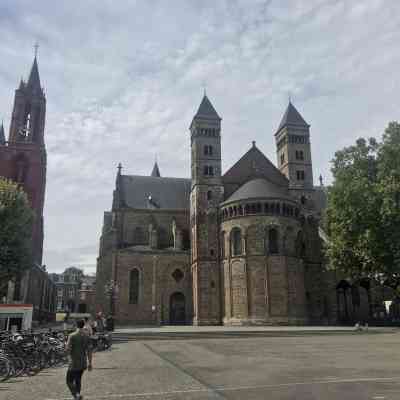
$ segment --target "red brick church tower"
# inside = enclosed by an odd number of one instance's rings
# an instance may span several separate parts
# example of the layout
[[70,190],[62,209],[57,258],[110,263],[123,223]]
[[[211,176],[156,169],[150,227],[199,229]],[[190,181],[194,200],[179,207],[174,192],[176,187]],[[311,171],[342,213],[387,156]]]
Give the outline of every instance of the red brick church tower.
[[3,124],[0,128],[0,175],[20,183],[26,192],[35,215],[33,230],[33,254],[35,263],[41,265],[42,261],[43,239],[43,212],[45,196],[46,176],[46,153],[44,137],[46,106],[46,100],[44,92],[41,86],[36,54],[35,56],[28,81],[21,81],[15,92],[14,106],[12,114],[8,141],[6,141]]

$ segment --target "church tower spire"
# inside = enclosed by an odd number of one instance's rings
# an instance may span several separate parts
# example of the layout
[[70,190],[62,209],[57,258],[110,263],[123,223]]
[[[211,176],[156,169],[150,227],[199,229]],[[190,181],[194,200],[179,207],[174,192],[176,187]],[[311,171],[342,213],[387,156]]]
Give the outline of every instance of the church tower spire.
[[313,176],[311,154],[310,136],[309,125],[290,101],[280,123],[275,135],[277,150],[278,166],[280,170],[289,180],[290,188],[304,190],[313,189]]
[[151,175],[153,177],[161,177],[161,176],[158,165],[157,161],[155,161]]
[[6,142],[4,130],[4,128],[3,121],[0,126],[0,145],[4,145]]
[[12,118],[10,127],[9,140],[10,143],[34,143],[40,146],[44,146],[44,136],[46,105],[46,99],[43,90],[41,86],[37,58],[35,53],[35,55],[27,83],[21,81],[18,88],[15,92],[14,106],[12,114]]
[[36,51],[27,83],[22,78],[15,92],[14,103],[10,126],[8,141],[4,147],[5,140],[4,127],[0,125],[0,153],[8,154],[5,158],[0,154],[0,172],[7,178],[17,182],[26,194],[35,217],[32,229],[32,254],[34,263],[41,266],[42,258],[44,233],[43,224],[43,213],[45,197],[47,161],[44,136],[46,109],[46,99],[41,86]]
[[194,311],[193,324],[198,325],[215,325],[221,323],[220,273],[219,264],[219,243],[218,206],[223,198],[223,188],[221,174],[221,119],[205,93],[203,98],[190,126],[191,138],[191,171],[192,185],[190,197],[190,208],[193,294]]

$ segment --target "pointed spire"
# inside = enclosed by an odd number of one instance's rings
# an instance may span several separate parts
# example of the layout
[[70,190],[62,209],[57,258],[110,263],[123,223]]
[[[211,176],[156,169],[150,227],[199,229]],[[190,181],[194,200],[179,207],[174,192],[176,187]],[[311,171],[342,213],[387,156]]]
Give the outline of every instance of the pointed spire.
[[4,145],[6,142],[4,128],[3,122],[2,121],[0,128],[0,145]]
[[40,90],[41,92],[41,87],[39,73],[37,61],[37,57],[35,56],[28,80],[27,87],[32,90]]
[[159,169],[157,162],[156,160],[151,174],[152,177],[161,177]]
[[284,114],[277,130],[278,133],[283,127],[284,127],[288,125],[300,126],[307,127],[307,129],[310,125],[305,121],[301,115],[297,110],[290,100],[287,108]]
[[25,88],[25,84],[22,77],[21,78],[19,86],[19,88],[17,89],[21,90]]
[[205,93],[204,94],[204,95],[201,103],[197,112],[194,117],[195,118],[217,119],[221,120],[215,109]]

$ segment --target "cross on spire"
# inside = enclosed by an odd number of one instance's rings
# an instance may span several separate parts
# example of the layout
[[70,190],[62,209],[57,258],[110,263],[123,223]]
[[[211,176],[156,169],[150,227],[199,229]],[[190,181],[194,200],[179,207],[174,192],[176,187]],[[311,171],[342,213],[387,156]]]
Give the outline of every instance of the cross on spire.
[[34,46],[34,50],[35,58],[37,57],[38,53],[39,45],[37,41]]

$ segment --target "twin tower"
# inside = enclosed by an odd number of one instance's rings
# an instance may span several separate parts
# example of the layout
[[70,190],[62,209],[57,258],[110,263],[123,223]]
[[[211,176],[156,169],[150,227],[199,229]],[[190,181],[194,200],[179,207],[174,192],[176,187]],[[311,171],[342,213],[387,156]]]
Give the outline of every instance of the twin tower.
[[[256,177],[257,173],[255,168],[253,177],[246,169],[244,161],[238,171],[237,184],[225,180],[221,168],[221,118],[205,94],[190,126],[191,140],[191,191],[190,200],[191,260],[193,280],[193,323],[199,325],[212,325],[220,323],[224,313],[222,309],[224,301],[223,267],[221,261],[220,216],[220,204],[225,201],[226,197],[246,181]],[[286,110],[275,134],[277,150],[278,169],[288,180],[287,185],[292,195],[299,200],[305,196],[309,197],[313,189],[313,179],[311,155],[309,126],[290,101]],[[269,176],[261,176],[267,180]]]

